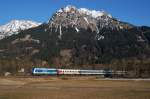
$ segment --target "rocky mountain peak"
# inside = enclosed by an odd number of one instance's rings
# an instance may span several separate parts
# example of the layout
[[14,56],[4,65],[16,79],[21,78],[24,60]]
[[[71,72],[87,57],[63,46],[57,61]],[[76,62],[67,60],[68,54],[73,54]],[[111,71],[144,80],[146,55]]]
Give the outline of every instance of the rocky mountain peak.
[[90,9],[84,8],[79,8],[79,9],[73,6],[69,5],[65,7],[60,9],[53,15],[48,24],[49,26],[49,28],[55,28],[55,31],[60,31],[60,35],[62,35],[62,30],[59,30],[63,27],[66,28],[70,27],[74,28],[78,33],[80,30],[81,29],[85,29],[86,31],[89,27],[90,28],[92,32],[100,33],[101,29],[105,28],[114,29],[124,29],[133,27],[134,26],[120,21],[112,17],[112,15],[107,13],[104,11],[88,10]]
[[21,30],[24,30],[35,27],[39,26],[41,23],[33,22],[35,21],[23,20],[13,20],[8,23],[4,25],[1,25],[0,28],[0,39],[2,39],[6,37],[6,36],[10,36],[14,34],[19,34],[17,33]]
[[72,13],[78,9],[76,7],[71,5],[67,5],[67,6],[58,10],[57,12],[65,12]]

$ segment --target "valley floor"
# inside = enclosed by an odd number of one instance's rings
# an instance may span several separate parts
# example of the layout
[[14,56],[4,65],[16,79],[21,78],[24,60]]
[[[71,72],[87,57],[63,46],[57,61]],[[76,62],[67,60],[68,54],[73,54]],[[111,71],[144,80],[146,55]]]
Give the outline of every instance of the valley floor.
[[91,77],[87,78],[83,78],[75,79],[77,78],[69,79],[62,79],[55,77],[38,77],[22,78],[24,77],[19,78],[15,77],[5,78],[1,77],[0,80],[0,99],[150,99],[150,80],[145,80],[141,79],[137,80],[137,79],[132,80],[126,79],[115,80],[111,79],[95,79]]

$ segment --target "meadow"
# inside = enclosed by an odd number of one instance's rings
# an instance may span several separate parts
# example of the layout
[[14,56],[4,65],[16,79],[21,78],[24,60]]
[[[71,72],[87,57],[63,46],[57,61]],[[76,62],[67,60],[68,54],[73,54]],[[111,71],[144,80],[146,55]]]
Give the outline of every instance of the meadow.
[[150,99],[150,80],[121,80],[123,79],[118,80],[108,79],[97,79],[90,77],[92,78],[75,78],[63,79],[55,77],[50,77],[38,78],[40,77],[32,78],[18,78],[12,77],[14,78],[9,77],[11,78],[0,78],[0,99]]

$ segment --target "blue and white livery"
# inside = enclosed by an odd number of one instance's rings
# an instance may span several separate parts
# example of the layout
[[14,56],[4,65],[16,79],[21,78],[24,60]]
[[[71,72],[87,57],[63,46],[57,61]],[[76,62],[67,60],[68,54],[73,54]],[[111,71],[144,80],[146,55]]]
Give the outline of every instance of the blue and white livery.
[[57,69],[45,68],[33,68],[32,70],[32,74],[35,75],[56,75],[57,73]]

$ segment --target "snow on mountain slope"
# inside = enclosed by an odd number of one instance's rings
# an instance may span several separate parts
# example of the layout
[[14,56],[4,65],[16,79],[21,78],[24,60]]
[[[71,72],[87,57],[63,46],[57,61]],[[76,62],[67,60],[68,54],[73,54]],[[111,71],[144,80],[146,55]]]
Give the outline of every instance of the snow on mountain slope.
[[34,21],[22,20],[12,20],[12,21],[4,25],[1,25],[0,28],[0,39],[2,39],[6,37],[6,36],[10,36],[14,34],[19,34],[17,33],[21,30],[24,30],[35,27],[39,26],[41,23],[33,22]]
[[118,29],[116,30],[122,29],[126,29],[131,28],[134,26],[123,22],[122,22],[111,16],[111,14],[109,14],[104,11],[88,10],[90,9],[84,8],[79,8],[79,9],[73,6],[69,5],[65,7],[60,9],[53,15],[48,24],[49,24],[49,28],[51,28],[51,30],[54,26],[56,32],[57,31],[61,31],[59,38],[61,38],[62,32],[64,31],[60,30],[64,27],[66,28],[70,27],[74,28],[77,32],[79,32],[81,28],[86,30],[86,29],[90,28],[93,31],[97,32],[97,34],[99,34],[101,30],[101,29],[105,28],[110,29]]
[[[92,16],[94,18],[100,17],[106,14],[104,11],[102,11],[90,10],[85,8],[81,8],[77,10],[80,12],[80,13]],[[109,17],[112,18],[112,17],[109,13]]]

